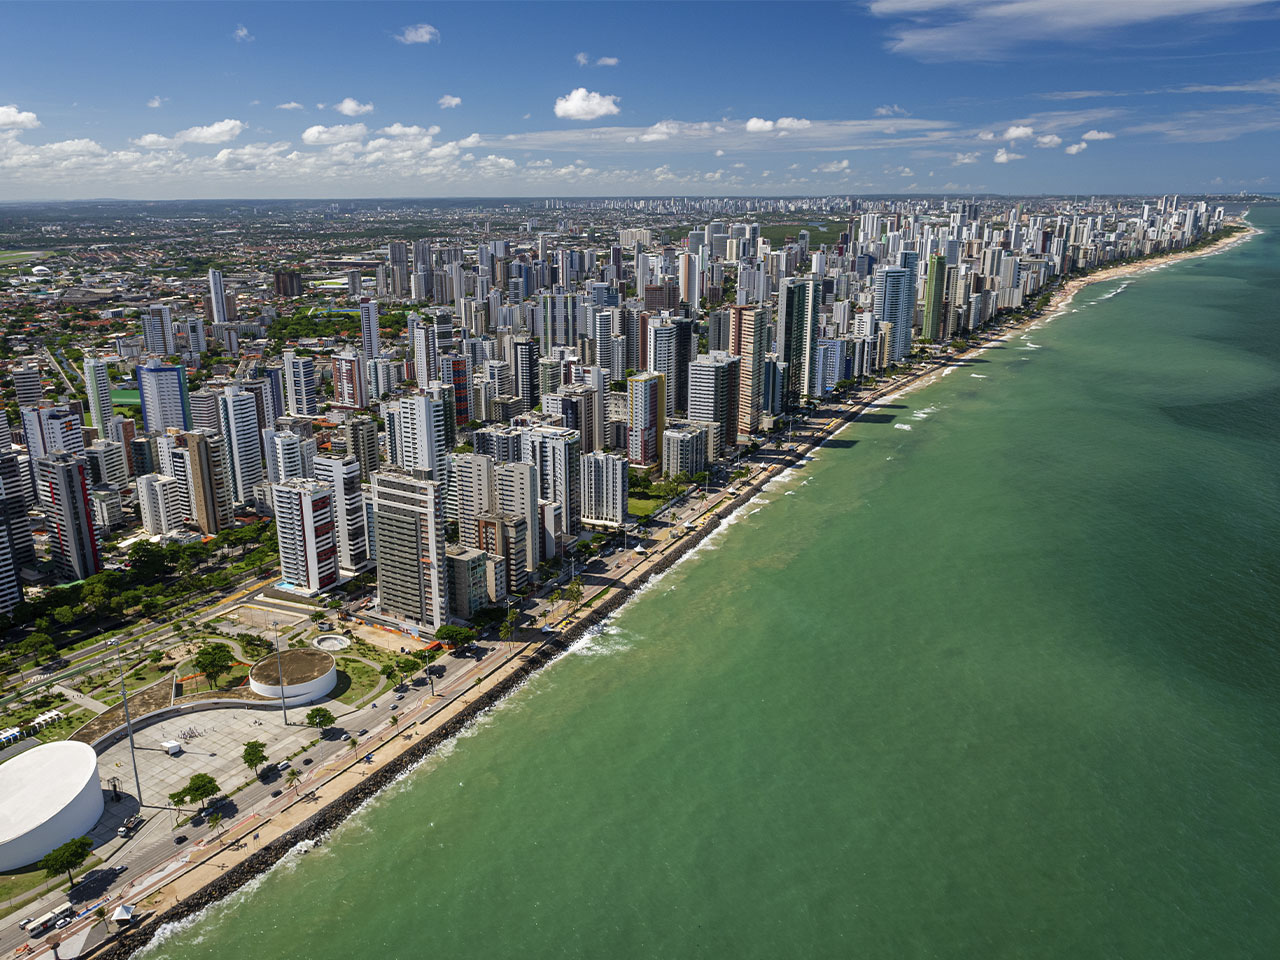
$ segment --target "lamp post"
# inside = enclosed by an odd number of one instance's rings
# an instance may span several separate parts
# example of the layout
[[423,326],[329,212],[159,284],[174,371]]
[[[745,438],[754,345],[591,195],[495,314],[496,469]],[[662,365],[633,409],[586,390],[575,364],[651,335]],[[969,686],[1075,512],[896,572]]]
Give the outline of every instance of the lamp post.
[[284,688],[284,681],[279,643],[278,620],[272,620],[272,626],[274,633],[274,644],[277,663],[278,680],[280,693],[283,721],[286,726],[288,725],[286,703]]
[[120,686],[123,706],[130,747],[130,754],[135,780],[135,786],[139,805],[141,808],[142,802],[140,779],[136,760],[135,745],[130,716],[123,663],[120,652],[120,647],[118,639],[115,645],[117,661],[120,672]]

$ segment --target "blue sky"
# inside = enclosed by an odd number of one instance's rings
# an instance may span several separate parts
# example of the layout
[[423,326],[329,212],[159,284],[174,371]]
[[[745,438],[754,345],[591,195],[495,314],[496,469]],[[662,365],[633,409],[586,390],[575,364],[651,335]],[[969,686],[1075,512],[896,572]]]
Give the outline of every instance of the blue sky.
[[6,3],[1,12],[7,41],[0,65],[0,200],[85,198],[495,196],[965,192],[1054,193],[1274,190],[1280,150],[1280,4],[1275,0],[866,0],[814,3],[772,2],[639,3]]

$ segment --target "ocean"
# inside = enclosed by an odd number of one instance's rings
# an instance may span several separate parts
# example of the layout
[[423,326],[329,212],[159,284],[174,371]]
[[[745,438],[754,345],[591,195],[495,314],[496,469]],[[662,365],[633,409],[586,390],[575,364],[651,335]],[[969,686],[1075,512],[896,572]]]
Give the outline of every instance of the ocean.
[[1250,214],[1265,234],[1226,252],[1087,287],[1064,312],[850,426],[800,469],[772,485],[696,553],[652,585],[611,622],[338,829],[322,847],[294,855],[256,883],[146,948],[150,960],[198,960],[236,956],[522,958],[1248,958],[1280,956],[1280,341],[1280,208]]

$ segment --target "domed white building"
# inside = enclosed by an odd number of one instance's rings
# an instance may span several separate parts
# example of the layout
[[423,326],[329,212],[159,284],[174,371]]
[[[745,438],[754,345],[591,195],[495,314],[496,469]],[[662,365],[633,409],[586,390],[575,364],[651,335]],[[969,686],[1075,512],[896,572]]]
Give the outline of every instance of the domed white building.
[[70,840],[87,834],[102,816],[104,804],[95,751],[88,744],[72,741],[60,741],[35,747],[0,765],[0,871],[13,870],[38,861],[55,848]]
[[278,671],[276,654],[270,654],[255,663],[251,669],[249,677],[250,688],[259,695],[278,700],[283,696],[286,706],[306,704],[326,696],[333,690],[337,682],[336,660],[330,653],[313,648],[292,648],[280,652],[280,667]]

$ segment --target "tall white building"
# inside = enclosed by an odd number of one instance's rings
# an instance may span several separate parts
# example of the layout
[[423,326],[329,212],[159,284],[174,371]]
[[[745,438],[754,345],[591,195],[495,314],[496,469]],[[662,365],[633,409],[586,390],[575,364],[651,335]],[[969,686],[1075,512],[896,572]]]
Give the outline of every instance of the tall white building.
[[22,407],[20,412],[24,435],[29,454],[32,458],[58,453],[82,454],[84,449],[80,417],[66,407],[42,406],[38,407]]
[[331,456],[316,457],[314,463],[315,479],[333,487],[339,573],[345,578],[356,576],[371,565],[365,508],[361,484],[360,465],[354,456],[349,455],[342,458]]
[[234,502],[245,503],[253,501],[253,486],[263,480],[262,448],[256,402],[253,394],[246,391],[238,384],[232,384],[218,397],[222,428],[222,435],[226,438]]
[[144,343],[144,351],[149,354],[167,357],[176,353],[176,349],[170,306],[162,304],[152,304],[141,318]]
[[650,324],[648,331],[648,370],[663,375],[665,379],[665,412],[667,417],[673,417],[675,412],[677,378],[686,373],[677,369],[677,336],[678,328],[673,323]]
[[315,417],[318,411],[314,360],[308,356],[299,356],[293,351],[285,351],[283,355],[284,363],[284,374],[287,410],[291,416],[306,417]]
[[521,441],[522,461],[533,464],[538,470],[541,499],[558,503],[567,534],[576,535],[580,527],[581,511],[581,439],[578,431],[555,427],[536,427],[522,430]]
[[626,457],[598,451],[581,456],[582,506],[582,519],[584,523],[611,526],[620,526],[626,522],[629,486],[628,462]]
[[225,301],[225,292],[222,273],[215,269],[209,269],[208,276],[211,316],[214,324],[225,324],[227,320]]
[[449,451],[446,440],[446,405],[443,399],[422,393],[413,393],[400,399],[398,425],[399,438],[397,463],[407,470],[430,470],[433,479],[444,482],[447,475],[447,455]]
[[372,474],[372,500],[378,571],[378,608],[384,615],[413,627],[424,627],[432,631],[448,622],[448,577],[443,483],[421,480],[404,473],[381,471]]
[[335,497],[332,485],[314,480],[294,479],[272,484],[272,496],[281,565],[281,587],[313,596],[338,582],[337,550],[335,524]]
[[427,322],[420,323],[414,328],[411,340],[415,379],[419,387],[424,387],[430,382],[439,378],[438,335],[434,324]]
[[182,482],[173,477],[159,474],[147,474],[138,478],[137,490],[143,528],[150,534],[162,535],[182,529],[184,513],[182,505]]
[[159,473],[177,481],[177,486],[172,493],[180,518],[194,515],[193,503],[194,483],[190,451],[179,443],[181,433],[171,432],[156,439],[159,464]]
[[540,487],[537,469],[534,464],[522,462],[498,463],[494,468],[495,505],[499,512],[520,517],[525,521],[526,535],[526,548],[525,569],[527,573],[535,572],[541,560],[541,528],[539,509],[539,497]]
[[878,323],[892,323],[891,333],[892,337],[889,355],[890,362],[897,362],[907,355],[910,349],[912,323],[914,316],[915,293],[912,282],[912,271],[902,267],[882,266],[876,269],[873,292],[873,315]]
[[720,440],[716,445],[719,450],[734,446],[738,434],[740,358],[723,351],[711,351],[710,355],[699,355],[689,366],[689,420],[714,422],[718,425]]
[[379,357],[381,353],[379,322],[379,310],[377,301],[366,298],[360,301],[361,333],[362,349],[368,361]]
[[154,356],[136,369],[136,374],[144,431],[191,428],[191,418],[185,366],[167,364]]
[[366,362],[362,353],[349,350],[333,357],[334,405],[351,409],[362,409],[369,405],[369,381]]
[[316,445],[314,438],[304,438],[291,431],[279,431],[268,429],[261,432],[265,451],[267,478],[273,484],[296,478],[309,478],[313,476]]
[[86,357],[84,361],[84,377],[92,426],[97,429],[99,437],[103,439],[122,440],[122,437],[111,436],[112,419],[114,412],[110,394],[109,366],[102,358]]
[[496,504],[494,478],[494,459],[484,454],[469,453],[452,457],[450,482],[452,495],[456,500],[460,542],[466,547],[479,548],[480,542],[475,521],[480,515],[494,511]]

